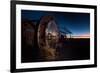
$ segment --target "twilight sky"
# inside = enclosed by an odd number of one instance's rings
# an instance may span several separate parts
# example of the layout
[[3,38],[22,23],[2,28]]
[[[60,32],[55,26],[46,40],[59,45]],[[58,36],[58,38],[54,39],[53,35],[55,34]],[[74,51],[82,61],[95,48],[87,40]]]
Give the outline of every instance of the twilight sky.
[[61,31],[65,31],[62,29],[66,28],[73,33],[73,36],[86,36],[84,35],[89,36],[90,30],[90,14],[88,13],[73,13],[69,12],[71,13],[67,12],[54,12],[48,11],[50,12],[44,11],[40,11],[26,10],[22,10],[21,13],[21,17],[22,19],[35,20],[40,20],[41,17],[47,15],[51,15],[55,17],[55,21],[56,21],[58,26]]

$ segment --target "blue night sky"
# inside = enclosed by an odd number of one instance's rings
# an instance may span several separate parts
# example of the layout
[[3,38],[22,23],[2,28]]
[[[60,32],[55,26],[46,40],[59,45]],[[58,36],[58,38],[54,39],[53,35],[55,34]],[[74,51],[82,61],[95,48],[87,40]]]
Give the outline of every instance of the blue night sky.
[[78,35],[89,34],[90,32],[90,14],[88,13],[73,13],[69,12],[71,13],[67,12],[58,12],[44,11],[40,11],[26,10],[22,10],[21,14],[21,18],[23,19],[34,20],[40,20],[41,17],[47,15],[51,15],[55,17],[55,21],[56,21],[60,30],[63,30],[63,28],[66,28],[72,32],[74,36],[75,34],[75,36]]

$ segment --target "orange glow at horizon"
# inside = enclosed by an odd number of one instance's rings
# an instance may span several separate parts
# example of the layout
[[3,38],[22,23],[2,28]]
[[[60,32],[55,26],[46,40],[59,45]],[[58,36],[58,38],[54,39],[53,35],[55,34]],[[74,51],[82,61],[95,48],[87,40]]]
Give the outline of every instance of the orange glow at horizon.
[[80,35],[76,36],[78,35],[72,36],[72,38],[90,38],[90,34],[82,34],[84,35]]

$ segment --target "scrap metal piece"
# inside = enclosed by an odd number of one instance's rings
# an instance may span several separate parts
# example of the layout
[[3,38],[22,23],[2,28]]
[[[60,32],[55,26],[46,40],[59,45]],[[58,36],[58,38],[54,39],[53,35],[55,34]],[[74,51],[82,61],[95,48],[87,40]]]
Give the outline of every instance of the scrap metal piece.
[[45,58],[45,59],[50,60],[55,60],[57,57],[57,50],[56,52],[58,42],[59,40],[59,31],[56,23],[53,16],[43,16],[45,17],[41,17],[43,18],[41,19],[39,24],[38,29],[37,35],[38,45],[41,50],[41,54],[42,52],[41,56],[42,54]]

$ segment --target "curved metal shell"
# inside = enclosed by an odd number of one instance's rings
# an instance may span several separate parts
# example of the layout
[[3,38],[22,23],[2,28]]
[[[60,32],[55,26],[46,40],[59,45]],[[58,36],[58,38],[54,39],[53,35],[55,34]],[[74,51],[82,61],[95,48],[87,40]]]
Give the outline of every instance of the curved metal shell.
[[57,43],[59,39],[59,32],[56,24],[54,20],[53,20],[49,22],[47,26],[46,30],[45,34],[46,32],[46,45],[50,48],[56,48]]
[[37,35],[38,39],[38,45],[41,49],[45,47],[48,49],[49,48],[56,48],[56,45],[59,39],[59,32],[56,22],[54,21],[54,17],[52,16],[46,16],[42,17],[42,18],[39,25],[38,30],[38,37]]
[[40,49],[41,57],[45,59],[46,60],[56,60],[58,58],[58,54],[57,50],[56,50],[59,38],[59,33],[56,22],[54,21],[54,17],[52,16],[43,16],[45,17],[41,17],[43,18],[41,19],[39,24],[38,29],[37,35],[38,45]]

